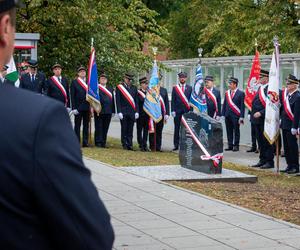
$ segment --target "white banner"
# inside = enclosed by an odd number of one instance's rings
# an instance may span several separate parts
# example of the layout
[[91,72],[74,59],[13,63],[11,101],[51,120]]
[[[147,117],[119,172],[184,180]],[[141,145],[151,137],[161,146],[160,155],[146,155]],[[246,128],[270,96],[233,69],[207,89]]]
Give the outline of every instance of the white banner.
[[280,106],[279,97],[279,53],[278,44],[275,44],[275,52],[273,52],[272,60],[270,70],[269,77],[268,92],[268,96],[266,102],[265,118],[264,127],[264,134],[268,141],[272,144],[276,141],[279,131],[280,122],[279,121],[279,110]]

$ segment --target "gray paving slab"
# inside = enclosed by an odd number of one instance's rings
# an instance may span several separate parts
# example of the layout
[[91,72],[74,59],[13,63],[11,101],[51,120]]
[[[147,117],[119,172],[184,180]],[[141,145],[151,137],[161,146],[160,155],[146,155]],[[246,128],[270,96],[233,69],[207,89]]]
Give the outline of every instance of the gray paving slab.
[[222,174],[217,174],[213,175],[211,174],[207,174],[184,168],[178,165],[172,165],[170,166],[151,166],[129,167],[121,167],[120,169],[133,174],[155,180],[170,181],[194,180],[201,181],[228,181],[251,182],[257,182],[257,177],[253,175],[244,174],[244,173],[227,169],[222,168]]
[[296,225],[278,220],[255,212],[190,191],[167,184],[163,182],[142,177],[96,161],[86,159],[85,164],[92,170],[92,177],[101,197],[103,195],[105,205],[110,213],[116,237],[114,249],[204,249],[208,250],[231,249],[300,249],[300,243],[299,239],[300,227]]

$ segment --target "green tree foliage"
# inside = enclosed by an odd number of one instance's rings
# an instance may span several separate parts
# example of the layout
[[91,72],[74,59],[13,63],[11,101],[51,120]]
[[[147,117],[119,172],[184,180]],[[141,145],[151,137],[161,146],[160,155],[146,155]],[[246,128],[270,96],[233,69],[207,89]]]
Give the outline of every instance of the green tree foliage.
[[300,25],[298,24],[299,14],[295,1],[281,0],[262,0],[258,1],[252,0],[191,0],[179,11],[173,12],[168,22],[168,27],[170,34],[169,38],[172,58],[178,58],[197,57],[197,47],[204,47],[204,56],[226,56],[249,55],[254,54],[254,42],[257,38],[259,51],[263,54],[270,54],[273,49],[273,45],[272,40],[275,34],[279,37],[279,41],[281,45],[281,53],[293,53],[298,52],[300,45]]
[[115,85],[122,77],[123,73],[128,71],[135,72],[139,72],[147,70],[151,67],[151,58],[142,52],[143,45],[145,41],[149,42],[151,46],[157,46],[161,47],[166,46],[166,41],[162,38],[166,35],[166,30],[157,24],[155,18],[158,14],[154,11],[149,9],[141,0],[134,0],[127,4],[126,2],[118,0],[74,0],[70,1],[52,0],[24,0],[26,6],[18,12],[18,23],[17,28],[18,32],[36,32],[40,33],[41,37],[38,48],[39,62],[40,67],[47,73],[51,73],[50,69],[53,64],[57,62],[62,64],[65,72],[70,77],[74,77],[76,69],[79,65],[83,65],[87,66],[91,47],[91,38],[94,37],[94,46],[96,50],[96,55],[98,68],[106,71]]

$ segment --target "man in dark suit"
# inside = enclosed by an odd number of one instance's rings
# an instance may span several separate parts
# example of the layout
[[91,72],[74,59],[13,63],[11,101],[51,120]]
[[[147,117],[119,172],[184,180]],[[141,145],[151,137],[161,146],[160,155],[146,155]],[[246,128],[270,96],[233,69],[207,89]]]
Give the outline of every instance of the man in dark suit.
[[231,77],[228,82],[229,90],[226,91],[222,110],[222,114],[225,118],[225,122],[228,142],[228,148],[224,149],[227,151],[231,150],[234,151],[239,151],[240,131],[240,124],[244,124],[244,110],[245,112],[244,99],[245,95],[243,91],[242,91],[237,88],[238,84],[238,78]]
[[[58,102],[6,84],[0,84],[0,117],[6,121],[0,123],[1,152],[0,157],[0,241],[1,249],[19,249],[26,250],[37,249],[41,250],[60,249],[111,249],[114,237],[109,215],[99,197],[96,189],[91,180],[91,172],[83,165],[79,144],[72,130],[70,120],[64,107]],[[17,1],[11,0],[0,0],[0,69],[8,62],[11,57],[13,50],[15,26],[15,5]]]
[[179,135],[181,118],[183,114],[189,112],[190,110],[189,102],[192,91],[192,87],[190,85],[186,84],[187,75],[188,74],[184,72],[180,72],[178,75],[179,79],[179,84],[173,87],[172,92],[171,109],[171,113],[174,119],[174,127],[175,125],[173,141],[174,145],[173,151],[178,150],[179,142]]
[[207,107],[207,112],[209,116],[216,119],[217,120],[219,120],[221,115],[221,100],[220,91],[214,87],[214,80],[213,76],[206,76],[205,79],[205,91]]
[[[160,87],[160,100],[162,116],[162,120],[156,124],[155,125],[155,131],[156,141],[154,141],[154,133],[150,133],[149,136],[150,149],[154,151],[162,152],[161,146],[162,144],[162,133],[164,125],[167,121],[168,120],[170,115],[169,100],[168,96],[167,89],[161,86]],[[160,78],[162,78],[162,75],[160,75]]]
[[94,134],[95,142],[95,146],[104,148],[108,146],[106,146],[107,139],[107,135],[111,120],[113,114],[114,115],[115,114],[114,93],[113,88],[109,86],[107,86],[107,82],[108,80],[106,75],[103,71],[100,75],[99,83],[99,93],[101,105],[102,109],[101,108],[101,112],[98,116],[95,112],[94,114],[95,130],[95,136]]
[[149,151],[149,148],[147,147],[148,131],[148,126],[150,117],[148,115],[143,109],[145,98],[147,92],[148,86],[148,81],[146,77],[139,78],[140,88],[138,91],[138,99],[139,113],[139,117],[136,122],[137,126],[137,140],[141,151]]
[[89,102],[86,101],[86,95],[88,88],[88,86],[86,82],[86,71],[85,67],[81,66],[77,69],[77,71],[78,77],[72,81],[71,88],[70,87],[71,92],[72,112],[74,114],[75,118],[75,122],[74,129],[76,134],[79,141],[80,142],[81,123],[83,123],[82,147],[88,147],[89,126],[90,112],[90,107]]
[[19,87],[25,89],[38,93],[44,93],[45,87],[45,83],[46,79],[45,75],[37,70],[38,64],[36,60],[29,60],[28,62],[29,72],[25,74],[21,75]]
[[128,73],[124,75],[124,81],[116,87],[116,99],[117,111],[121,124],[121,141],[123,148],[129,150],[133,150],[133,146],[132,142],[133,136],[133,129],[135,120],[139,118],[139,109],[137,101],[137,88],[132,85],[133,78],[133,74]]
[[287,165],[286,169],[281,172],[285,172],[291,174],[299,173],[299,158],[297,138],[297,130],[299,122],[300,114],[300,93],[298,89],[299,80],[294,76],[290,74],[287,79],[286,84],[286,89],[283,90],[280,98],[281,104],[281,116],[280,114],[281,122],[281,127],[283,135],[283,142],[286,161]]
[[47,84],[47,96],[51,97],[61,102],[62,102],[69,112],[71,111],[70,106],[69,89],[69,85],[67,79],[61,75],[62,71],[62,66],[57,63],[52,66],[52,68],[54,75],[48,79]]
[[264,136],[264,127],[265,113],[267,93],[268,89],[269,73],[268,71],[262,69],[260,72],[260,77],[259,82],[261,86],[258,90],[252,102],[251,118],[250,116],[251,121],[255,126],[255,131],[259,149],[259,162],[251,167],[259,167],[265,169],[274,167],[274,151],[273,147]]

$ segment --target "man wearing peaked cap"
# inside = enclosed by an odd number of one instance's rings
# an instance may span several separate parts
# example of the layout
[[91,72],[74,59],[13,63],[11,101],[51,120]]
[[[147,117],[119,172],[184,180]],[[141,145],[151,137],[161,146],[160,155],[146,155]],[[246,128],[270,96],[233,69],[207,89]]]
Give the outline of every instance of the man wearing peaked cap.
[[137,140],[141,151],[149,151],[149,149],[147,145],[148,133],[149,116],[148,115],[143,109],[145,98],[147,92],[148,86],[148,81],[146,77],[143,77],[139,79],[140,87],[138,91],[138,99],[139,113],[139,117],[136,124],[137,126]]
[[244,102],[245,95],[243,91],[239,90],[237,87],[239,82],[237,78],[231,77],[228,81],[228,89],[225,94],[224,103],[222,109],[222,114],[225,118],[225,122],[228,142],[228,148],[225,149],[225,151],[233,150],[231,151],[239,151],[240,131],[240,124],[243,124],[244,114],[245,109]]
[[94,115],[95,129],[95,131],[94,140],[95,138],[95,143],[96,147],[106,148],[107,147],[106,142],[107,144],[107,135],[111,121],[112,116],[116,113],[115,112],[114,91],[112,87],[108,85],[108,80],[107,76],[105,72],[101,72],[99,80],[99,93],[102,110],[98,116],[95,111]]
[[132,144],[134,123],[139,117],[139,107],[137,97],[138,99],[137,88],[132,85],[133,75],[129,73],[125,73],[123,82],[116,86],[116,101],[118,117],[119,117],[121,125],[121,142],[123,148],[129,150],[133,150],[133,142]]
[[269,72],[265,70],[261,70],[260,74],[260,78],[258,82],[261,85],[258,90],[252,102],[252,106],[250,122],[254,124],[255,128],[256,137],[258,142],[259,150],[259,162],[251,167],[259,167],[264,169],[269,168],[274,168],[274,151],[273,147],[265,137],[264,134],[264,128],[265,112],[268,89],[269,76]]
[[283,137],[283,142],[286,161],[287,165],[286,169],[281,172],[285,172],[291,174],[299,173],[299,159],[297,137],[297,130],[299,125],[300,113],[300,93],[298,89],[298,85],[299,81],[295,76],[290,74],[286,80],[286,88],[282,90],[282,93],[280,97],[281,105],[281,110],[280,114],[281,122],[281,126]]
[[[20,249],[24,250],[37,249],[41,250],[52,249],[112,249],[114,237],[109,215],[100,199],[97,191],[91,180],[91,171],[84,166],[78,141],[72,129],[69,116],[61,103],[34,93],[5,84],[0,84],[0,115],[1,119],[0,128],[0,170],[1,174],[0,189],[0,241],[1,249]],[[15,25],[15,0],[0,0],[0,69],[9,62],[13,52]]]
[[207,108],[207,112],[209,116],[216,119],[217,120],[219,120],[221,115],[221,100],[220,91],[214,87],[214,80],[213,76],[206,76],[205,79],[205,90],[204,88],[206,98]]
[[171,109],[171,113],[174,119],[174,133],[173,142],[174,146],[173,151],[174,151],[178,150],[179,142],[179,134],[180,128],[181,118],[183,114],[189,112],[191,108],[190,109],[189,100],[192,92],[192,88],[190,85],[186,84],[187,74],[188,73],[182,72],[178,73],[179,82],[177,85],[173,87],[172,92]]
[[71,94],[72,112],[75,116],[74,123],[74,130],[80,143],[81,139],[80,133],[81,131],[81,124],[83,124],[82,135],[82,147],[88,147],[89,127],[89,116],[90,106],[86,99],[86,95],[88,90],[88,86],[86,82],[86,71],[85,67],[81,66],[77,68],[77,78],[72,81],[70,89]]
[[37,68],[38,66],[38,62],[35,60],[29,60],[28,63],[28,73],[22,75],[20,79],[20,86],[18,87],[25,89],[38,93],[42,94],[46,94],[46,79],[45,75],[41,72],[38,72]]

